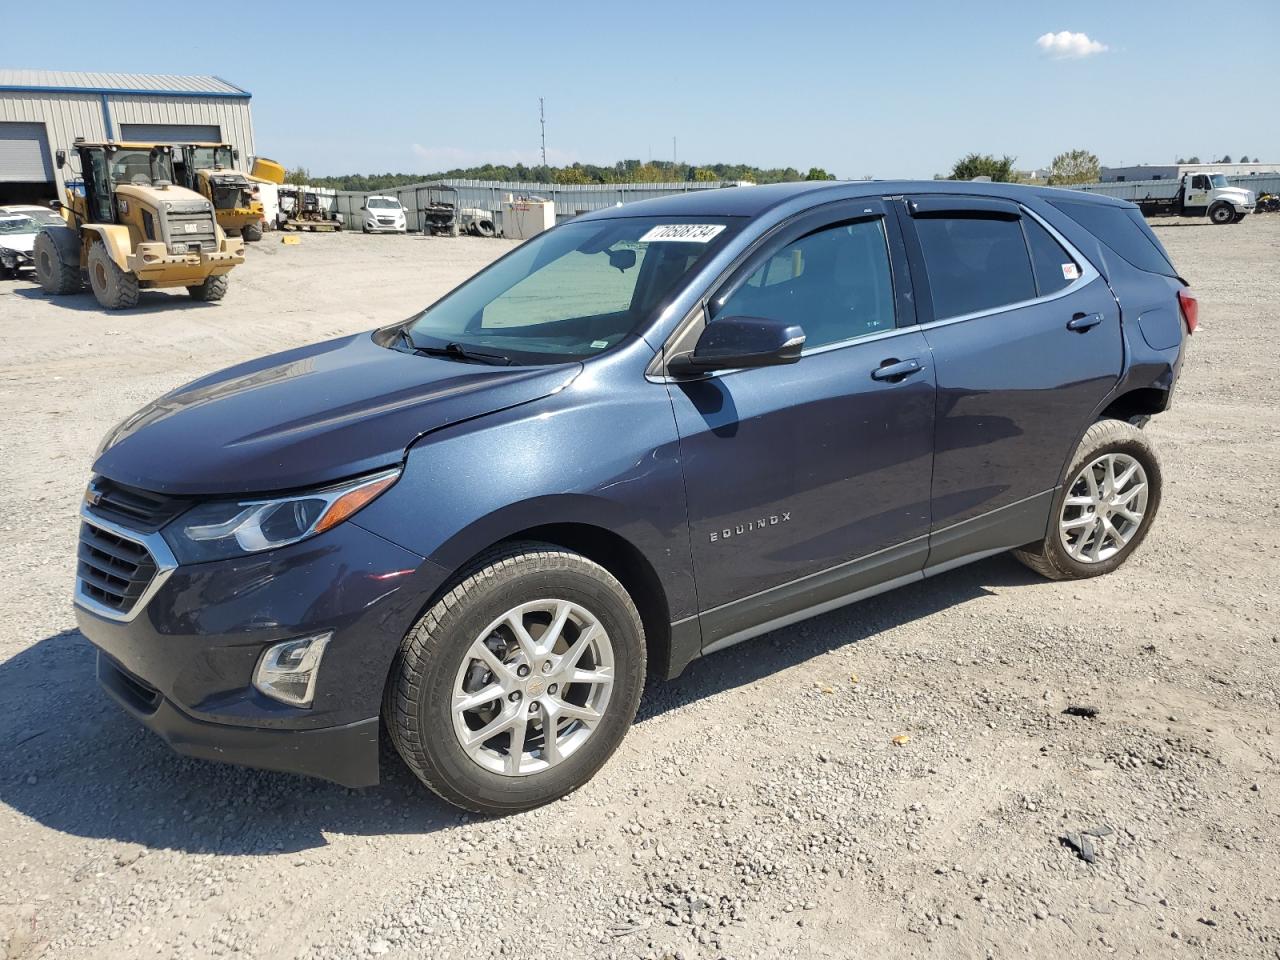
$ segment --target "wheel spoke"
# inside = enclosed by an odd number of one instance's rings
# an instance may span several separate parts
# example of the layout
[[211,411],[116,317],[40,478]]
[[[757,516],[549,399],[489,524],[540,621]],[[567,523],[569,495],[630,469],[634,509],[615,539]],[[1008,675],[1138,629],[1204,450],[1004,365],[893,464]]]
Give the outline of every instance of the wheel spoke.
[[1093,465],[1089,465],[1082,474],[1084,478],[1089,492],[1090,502],[1097,502],[1100,498],[1100,493],[1097,481],[1094,474]]
[[1119,507],[1115,509],[1115,514],[1123,518],[1136,525],[1141,523],[1143,515],[1132,511],[1123,507]]
[[1115,458],[1112,454],[1105,458],[1104,485],[1103,490],[1105,497],[1111,497],[1116,489]]
[[539,653],[544,654],[553,651],[563,632],[564,628],[572,609],[570,604],[563,602],[558,605],[553,621],[542,636],[539,645]]
[[1064,507],[1085,507],[1092,506],[1095,502],[1093,498],[1088,496],[1070,496],[1064,500]]
[[523,623],[524,609],[517,609],[509,613],[505,621],[513,633],[520,648],[526,659],[531,662],[537,657],[537,646]]
[[593,622],[581,631],[578,637],[561,659],[561,664],[564,669],[575,667],[590,643],[599,631],[599,623]]
[[562,758],[559,743],[559,734],[557,730],[557,717],[544,713],[542,722],[543,738],[543,757],[549,766],[558,763]]
[[611,683],[613,679],[613,672],[611,668],[598,668],[591,670],[574,670],[570,676],[570,683],[598,684],[603,683]]
[[470,656],[483,662],[496,677],[510,681],[514,676],[511,668],[500,659],[487,645],[483,639],[474,644]]
[[513,717],[511,713],[503,711],[489,723],[478,730],[472,731],[465,744],[466,748],[470,751],[474,750],[512,725]]
[[1065,531],[1091,526],[1095,518],[1091,515],[1084,515],[1070,520],[1063,520],[1060,527]]
[[580,721],[591,724],[598,722],[601,718],[601,714],[590,708],[564,702],[559,702],[555,711],[557,716]]
[[1115,490],[1122,490],[1134,477],[1140,468],[1139,464],[1134,460],[1115,481]]
[[511,739],[504,767],[507,775],[519,775],[522,763],[528,724],[527,718],[521,716],[512,727],[511,734]]
[[1089,548],[1089,557],[1092,561],[1096,562],[1100,560],[1100,554],[1105,536],[1105,521],[1099,519],[1093,531],[1093,539]]
[[465,712],[502,698],[505,692],[501,684],[495,683],[490,683],[480,690],[472,693],[465,693],[455,694],[453,705],[455,711]]
[[1118,506],[1128,506],[1140,493],[1146,489],[1146,483],[1136,483],[1122,494],[1118,494],[1114,499],[1114,503]]

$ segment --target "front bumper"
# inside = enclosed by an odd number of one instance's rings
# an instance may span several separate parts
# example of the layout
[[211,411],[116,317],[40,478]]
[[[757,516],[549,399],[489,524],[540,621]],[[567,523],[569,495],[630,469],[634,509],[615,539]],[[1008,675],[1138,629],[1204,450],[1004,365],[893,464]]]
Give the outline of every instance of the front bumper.
[[34,269],[34,262],[32,254],[27,252],[5,249],[0,251],[0,266],[11,271],[24,268]]
[[[309,541],[247,557],[175,567],[127,618],[107,616],[80,596],[75,604],[79,629],[99,651],[99,681],[130,714],[168,741],[178,752],[197,757],[321,777],[354,787],[378,782],[378,723],[382,694],[394,655],[425,601],[443,578],[443,570],[349,521]],[[332,630],[320,669],[312,707],[301,708],[276,701],[253,688],[252,675],[264,649],[277,641]]]
[[223,241],[221,250],[181,254],[170,254],[163,243],[140,243],[134,252],[127,257],[127,269],[136,274],[142,281],[157,282],[173,285],[202,282],[205,278],[229,272],[234,266],[244,263],[244,244],[242,239],[228,237]]

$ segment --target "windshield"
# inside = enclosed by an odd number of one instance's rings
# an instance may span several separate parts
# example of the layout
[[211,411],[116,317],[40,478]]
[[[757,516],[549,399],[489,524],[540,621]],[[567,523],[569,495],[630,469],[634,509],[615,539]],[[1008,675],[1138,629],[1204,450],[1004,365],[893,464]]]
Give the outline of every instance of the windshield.
[[34,220],[26,216],[13,216],[0,218],[0,235],[11,235],[37,233],[40,227]]
[[196,170],[216,168],[231,169],[234,165],[231,146],[220,146],[218,147],[190,147],[190,165]]
[[171,158],[167,153],[143,149],[125,149],[115,148],[109,152],[109,176],[113,184],[133,184],[146,186],[153,185],[156,180],[174,181]]
[[453,344],[527,363],[544,363],[586,359],[609,349],[640,328],[692,270],[736,233],[741,220],[733,218],[640,217],[571,222],[539,235],[458,288],[414,319],[406,330],[419,347]]
[[401,209],[400,203],[394,199],[376,197],[368,199],[367,206],[371,209]]
[[1209,177],[1210,182],[1213,188],[1224,188],[1229,186],[1226,176],[1221,174],[1216,174]]

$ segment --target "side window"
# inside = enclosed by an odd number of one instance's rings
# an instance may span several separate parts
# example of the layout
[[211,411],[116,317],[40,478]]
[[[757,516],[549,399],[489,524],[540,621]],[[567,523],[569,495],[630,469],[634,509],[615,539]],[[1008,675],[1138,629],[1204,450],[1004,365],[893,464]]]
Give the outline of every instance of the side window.
[[1079,265],[1074,259],[1042,225],[1031,217],[1024,217],[1022,221],[1032,258],[1039,296],[1047,296],[1066,287],[1081,275]]
[[715,316],[754,316],[800,324],[806,335],[806,349],[837,343],[895,327],[894,301],[887,241],[883,221],[879,218],[823,228],[792,242],[776,252],[718,307]]
[[1117,254],[1138,269],[1176,278],[1177,273],[1161,243],[1144,220],[1140,211],[1133,207],[1072,200],[1052,200],[1051,204],[1083,227]]
[[1205,190],[1209,189],[1208,178],[1203,175],[1196,175],[1193,179],[1192,188],[1198,190]]
[[935,319],[942,319],[992,309],[1036,298],[1036,287],[1026,243],[1019,220],[954,215],[916,218],[914,224],[921,245],[933,300]]

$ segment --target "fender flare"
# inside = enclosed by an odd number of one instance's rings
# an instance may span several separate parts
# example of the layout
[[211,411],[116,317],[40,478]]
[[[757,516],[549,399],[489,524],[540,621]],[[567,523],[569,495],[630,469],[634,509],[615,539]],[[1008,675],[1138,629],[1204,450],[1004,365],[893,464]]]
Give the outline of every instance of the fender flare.
[[127,260],[133,249],[133,243],[128,226],[112,224],[87,224],[82,227],[82,231],[87,234],[91,233],[95,235],[98,242],[102,242],[108,254],[120,269],[127,272],[131,270]]
[[59,258],[64,264],[76,270],[81,268],[81,239],[79,233],[73,228],[69,226],[50,226],[44,228],[41,233],[47,236],[53,244]]

